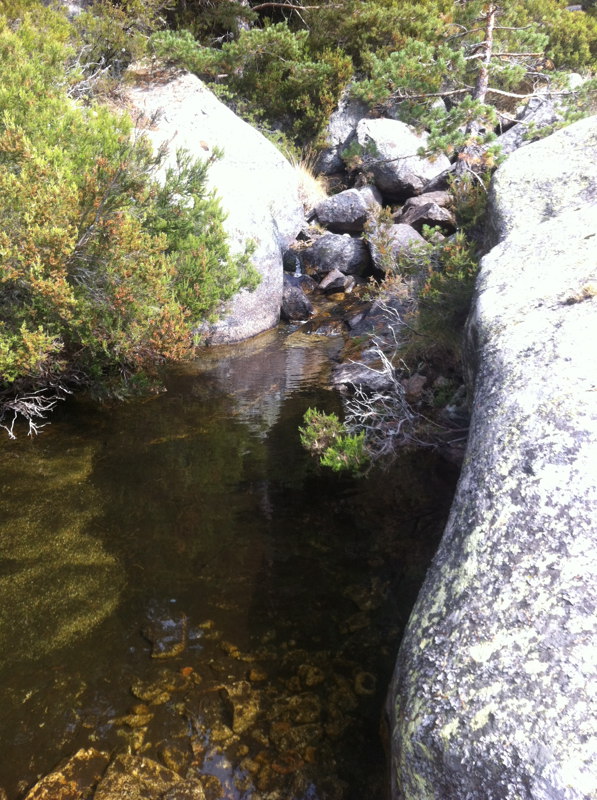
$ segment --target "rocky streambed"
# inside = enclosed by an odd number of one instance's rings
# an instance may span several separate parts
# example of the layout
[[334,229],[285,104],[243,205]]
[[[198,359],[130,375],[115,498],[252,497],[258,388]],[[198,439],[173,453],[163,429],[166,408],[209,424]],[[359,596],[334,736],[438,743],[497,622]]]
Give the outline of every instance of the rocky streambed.
[[[455,469],[429,450],[403,455],[390,473],[372,473],[366,478],[342,478],[324,473],[300,447],[297,429],[308,406],[338,411],[339,395],[329,390],[331,368],[344,344],[343,335],[323,335],[319,332],[284,327],[240,345],[208,351],[200,362],[171,372],[165,394],[108,409],[75,402],[37,439],[1,443],[3,568],[0,578],[0,637],[2,642],[0,784],[8,798],[210,798],[323,799],[382,798],[386,781],[380,721],[383,703],[402,630],[445,522],[455,483]],[[328,334],[347,328],[327,311]]]

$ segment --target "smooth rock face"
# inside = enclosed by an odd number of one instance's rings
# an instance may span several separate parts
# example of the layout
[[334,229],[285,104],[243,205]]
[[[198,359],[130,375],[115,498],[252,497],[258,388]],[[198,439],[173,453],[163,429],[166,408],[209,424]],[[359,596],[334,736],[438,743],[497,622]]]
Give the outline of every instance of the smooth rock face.
[[528,230],[536,224],[555,217],[567,208],[597,201],[597,117],[589,117],[573,124],[538,142],[517,150],[495,174],[490,191],[491,212],[488,236],[490,246],[504,238],[516,228],[523,226]]
[[426,146],[427,140],[426,134],[418,134],[401,121],[383,119],[362,119],[357,126],[357,140],[363,151],[362,157],[365,170],[372,172],[375,184],[388,200],[401,199],[405,196],[420,193],[428,182],[450,167],[450,163],[447,157],[442,155],[433,160],[416,155],[419,149]]
[[169,146],[168,165],[174,165],[177,148],[184,148],[197,158],[206,159],[217,146],[225,153],[209,170],[208,181],[219,197],[228,215],[225,225],[233,252],[242,252],[247,241],[252,240],[257,244],[252,260],[261,275],[261,283],[253,293],[243,290],[230,301],[222,320],[212,327],[208,335],[209,342],[216,343],[239,341],[275,326],[278,322],[282,297],[282,253],[304,225],[304,214],[299,200],[297,175],[289,163],[269,141],[225,106],[194,75],[182,74],[164,83],[141,82],[126,89],[126,96],[132,115],[141,112],[149,117],[159,112],[159,119],[145,131],[156,148],[165,143]]
[[[526,210],[500,222],[503,230],[512,232],[483,259],[467,336],[474,369],[473,408],[468,448],[448,525],[413,612],[398,659],[388,701],[392,746],[392,796],[398,800],[588,800],[597,797],[597,710],[595,648],[597,617],[594,588],[597,575],[597,277],[597,203],[584,203],[597,155],[587,144],[587,129],[597,130],[595,117],[517,152],[498,171],[492,193],[492,208],[510,209],[506,191],[513,196],[512,206]],[[564,172],[558,195],[544,174]],[[549,200],[563,211],[552,218],[543,213]],[[574,148],[575,135],[580,138],[580,152]],[[529,158],[522,169],[518,154]]]

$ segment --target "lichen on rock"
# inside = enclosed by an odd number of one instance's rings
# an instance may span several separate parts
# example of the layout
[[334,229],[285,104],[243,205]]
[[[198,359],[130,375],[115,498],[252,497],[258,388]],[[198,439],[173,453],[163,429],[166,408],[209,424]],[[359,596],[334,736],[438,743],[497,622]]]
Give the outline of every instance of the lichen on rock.
[[[597,708],[594,694],[596,613],[594,588],[597,569],[597,365],[594,354],[597,326],[595,293],[585,288],[596,285],[597,203],[585,193],[597,159],[597,117],[554,136],[552,154],[549,139],[523,149],[528,171],[514,155],[497,173],[492,188],[492,211],[502,215],[496,229],[502,240],[482,261],[467,334],[473,410],[468,449],[451,515],[437,554],[419,596],[400,651],[388,703],[392,737],[393,797],[414,800],[461,798],[476,800],[585,800],[597,796]],[[578,172],[566,176],[565,199],[554,217],[543,214],[546,160],[559,154],[564,140],[567,168],[576,163]],[[505,220],[510,197],[517,211]],[[537,184],[533,184],[531,164],[536,163]]]

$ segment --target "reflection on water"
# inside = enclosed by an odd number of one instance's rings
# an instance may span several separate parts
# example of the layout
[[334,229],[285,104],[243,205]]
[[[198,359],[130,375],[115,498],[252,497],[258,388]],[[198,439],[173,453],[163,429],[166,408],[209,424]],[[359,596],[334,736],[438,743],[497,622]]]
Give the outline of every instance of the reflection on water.
[[381,705],[398,640],[448,507],[455,476],[426,452],[405,457],[393,473],[358,481],[322,474],[299,446],[297,428],[308,405],[335,409],[338,399],[319,388],[339,345],[337,339],[315,341],[297,332],[285,339],[275,331],[240,347],[210,350],[200,362],[171,372],[166,394],[108,409],[73,403],[38,439],[0,443],[2,560],[0,564],[0,783],[11,799],[80,746],[148,755],[180,774],[200,776],[208,797],[344,800],[383,797],[383,754],[378,734]]

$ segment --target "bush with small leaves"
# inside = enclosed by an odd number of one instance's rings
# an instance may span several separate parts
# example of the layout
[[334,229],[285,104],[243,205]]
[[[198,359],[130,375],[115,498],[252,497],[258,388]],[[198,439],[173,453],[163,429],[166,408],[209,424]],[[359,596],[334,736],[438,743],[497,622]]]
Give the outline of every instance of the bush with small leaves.
[[71,27],[62,13],[31,3],[31,9],[16,20],[0,16],[0,334],[0,417],[30,406],[13,402],[17,396],[35,397],[47,390],[53,396],[70,386],[84,384],[100,395],[121,395],[139,383],[139,376],[154,376],[158,363],[191,355],[195,324],[216,312],[221,302],[243,287],[254,287],[257,278],[246,255],[231,258],[223,226],[223,212],[205,184],[209,163],[195,164],[181,153],[177,170],[171,170],[161,186],[152,177],[164,154],[154,155],[143,139],[132,140],[132,122],[97,105],[80,106],[68,98]]

